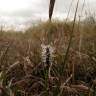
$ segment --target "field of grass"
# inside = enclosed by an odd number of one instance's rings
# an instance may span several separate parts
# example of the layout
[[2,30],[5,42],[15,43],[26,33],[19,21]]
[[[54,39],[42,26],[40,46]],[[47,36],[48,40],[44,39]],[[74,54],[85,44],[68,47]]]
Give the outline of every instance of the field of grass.
[[[83,22],[76,22],[73,32],[73,34],[71,34],[72,30],[72,27],[74,22],[69,22],[65,23],[64,21],[54,21],[52,22],[42,22],[42,23],[35,26],[33,26],[29,28],[24,32],[16,32],[10,31],[6,32],[2,30],[0,32],[0,96],[96,96],[96,23],[88,22],[86,23],[82,21]],[[70,43],[70,39],[71,37],[71,41]]]

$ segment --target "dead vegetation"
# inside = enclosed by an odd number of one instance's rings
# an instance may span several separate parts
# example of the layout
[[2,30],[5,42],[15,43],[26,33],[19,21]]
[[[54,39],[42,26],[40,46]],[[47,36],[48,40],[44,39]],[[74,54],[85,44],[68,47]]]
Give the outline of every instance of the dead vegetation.
[[[66,55],[66,52],[68,47],[72,25],[72,21],[66,24],[62,22],[52,21],[54,22],[48,22],[40,24],[37,26],[31,27],[24,33],[0,32],[0,96],[95,96],[96,94],[96,81],[95,83],[96,75],[96,38],[95,40],[96,34],[96,25],[94,24],[90,24],[91,27],[89,29],[89,24],[84,25],[82,22],[79,32],[78,31],[77,23],[75,27],[71,45],[68,54],[67,53],[68,56],[66,60],[66,65],[64,59]],[[42,49],[42,43],[45,47],[45,49]],[[42,58],[42,51],[44,51],[43,54],[44,55]],[[74,65],[74,70],[73,67],[73,63]],[[47,50],[49,47],[49,51]]]

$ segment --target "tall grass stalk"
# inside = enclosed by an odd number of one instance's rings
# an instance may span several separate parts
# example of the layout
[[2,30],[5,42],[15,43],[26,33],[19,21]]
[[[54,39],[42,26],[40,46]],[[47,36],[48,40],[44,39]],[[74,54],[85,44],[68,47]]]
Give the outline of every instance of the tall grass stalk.
[[72,0],[70,5],[69,8],[66,20],[65,19],[65,24],[66,24],[70,13],[72,5],[74,0]]
[[[77,13],[79,4],[79,0],[77,2],[77,4],[75,14],[73,23],[72,30],[70,36],[68,47],[64,58],[64,61],[62,69],[62,75],[64,71],[63,70],[65,69],[63,68],[67,66],[66,63],[68,56],[71,45],[73,37],[73,36],[75,25]],[[74,81],[74,63],[72,69],[73,83]]]

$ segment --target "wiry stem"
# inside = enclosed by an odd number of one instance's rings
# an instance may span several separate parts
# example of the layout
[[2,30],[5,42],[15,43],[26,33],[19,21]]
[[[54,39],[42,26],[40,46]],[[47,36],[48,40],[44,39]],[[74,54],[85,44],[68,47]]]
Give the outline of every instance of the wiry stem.
[[[77,4],[75,14],[73,23],[72,30],[70,36],[68,47],[65,55],[64,61],[63,65],[64,64],[62,69],[62,73],[63,75],[63,70],[65,66],[66,68],[66,62],[68,55],[71,45],[73,37],[74,30],[76,18],[78,9],[79,1],[79,0],[77,2]],[[72,72],[73,78],[72,78],[74,82],[74,63],[72,67]]]

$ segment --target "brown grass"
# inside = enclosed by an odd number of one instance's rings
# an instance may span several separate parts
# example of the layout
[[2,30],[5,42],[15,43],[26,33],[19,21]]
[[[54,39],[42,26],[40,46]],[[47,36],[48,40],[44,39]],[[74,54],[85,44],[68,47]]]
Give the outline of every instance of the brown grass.
[[[33,27],[28,28],[25,33],[11,32],[0,32],[0,72],[2,72],[2,74],[0,77],[0,81],[1,85],[0,86],[0,91],[4,92],[1,88],[4,87],[5,93],[1,93],[4,94],[8,94],[8,96],[11,96],[9,91],[12,91],[13,96],[18,96],[17,94],[19,94],[19,96],[38,96],[38,95],[43,96],[77,96],[85,96],[86,91],[93,95],[90,96],[96,96],[93,94],[96,94],[94,90],[96,90],[95,86],[96,86],[95,82],[96,74],[96,38],[95,40],[96,34],[96,24],[84,24],[84,22],[80,22],[81,26],[78,33],[78,23],[76,23],[76,25],[74,29],[73,39],[69,50],[68,57],[66,60],[66,67],[61,67],[64,63],[64,60],[67,48],[68,48],[69,40],[73,22],[68,22],[66,25],[64,22],[54,21],[52,22],[45,22]],[[42,51],[41,44],[50,45],[54,47],[55,48],[54,59],[53,57],[52,67],[50,71],[51,76],[50,79],[47,73],[48,69],[47,67],[46,69],[46,63],[45,66],[42,62],[41,53]],[[72,64],[74,64],[74,84],[72,83],[72,79],[68,79],[72,73]],[[61,91],[61,85],[63,84],[66,83],[66,86],[65,84],[62,92]],[[82,85],[81,85],[81,82],[85,82]],[[83,92],[78,91],[83,89]],[[93,90],[91,93],[89,89]],[[63,68],[63,74],[62,72],[62,68]],[[77,83],[78,80],[80,83]],[[0,95],[0,96],[4,96],[5,95]],[[67,84],[66,80],[68,80]]]

